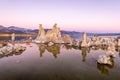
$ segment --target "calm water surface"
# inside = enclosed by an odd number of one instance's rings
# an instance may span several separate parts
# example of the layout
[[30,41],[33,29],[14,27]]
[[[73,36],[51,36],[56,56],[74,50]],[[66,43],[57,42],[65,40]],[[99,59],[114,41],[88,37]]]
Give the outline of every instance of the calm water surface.
[[119,80],[120,78],[120,61],[119,52],[116,51],[115,53],[117,56],[117,57],[113,59],[113,65],[110,66],[102,65],[97,64],[97,62],[98,56],[105,53],[105,50],[99,49],[97,50],[89,48],[83,48],[71,47],[67,45],[63,45],[55,44],[54,46],[50,46],[37,44],[32,43],[29,45],[25,44],[21,44],[27,47],[26,51],[25,51],[21,54],[16,55],[12,55],[5,57],[0,58],[0,80]]
[[75,46],[70,47],[69,45],[60,44],[56,44],[52,46],[43,45],[39,44],[32,43],[28,44],[25,43],[21,45],[23,45],[27,47],[27,49],[22,53],[21,54],[5,56],[0,58],[0,80],[119,80],[120,78],[120,48],[117,48],[115,54],[116,54],[116,58],[113,59],[113,64],[110,66],[97,64],[97,60],[99,56],[100,55],[104,54],[106,52],[105,48],[104,50],[98,47],[93,48],[95,49],[89,48],[83,48],[73,47]]

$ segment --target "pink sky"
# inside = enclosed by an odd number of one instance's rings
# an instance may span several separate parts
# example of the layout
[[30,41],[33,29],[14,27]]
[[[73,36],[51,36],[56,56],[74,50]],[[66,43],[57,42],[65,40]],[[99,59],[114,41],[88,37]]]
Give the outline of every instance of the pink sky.
[[69,0],[71,1],[67,0],[18,0],[0,0],[0,25],[7,26],[16,26],[25,28],[36,29],[38,28],[39,24],[43,24],[44,28],[53,28],[51,27],[55,24],[53,23],[57,23],[59,27],[63,30],[67,30],[74,31],[72,30],[78,31],[82,31],[95,32],[99,31],[100,32],[104,32],[108,31],[113,32],[119,32],[120,30],[120,8],[120,1],[118,0]]

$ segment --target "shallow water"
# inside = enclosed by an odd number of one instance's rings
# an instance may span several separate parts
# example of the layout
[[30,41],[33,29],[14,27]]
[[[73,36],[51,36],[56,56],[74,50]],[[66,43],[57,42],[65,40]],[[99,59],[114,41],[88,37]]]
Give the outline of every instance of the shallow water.
[[102,48],[97,47],[93,49],[91,48],[85,48],[71,47],[68,45],[63,45],[65,44],[59,45],[61,44],[56,44],[52,46],[43,45],[32,43],[30,44],[21,44],[23,45],[27,47],[27,48],[22,54],[6,56],[7,57],[1,57],[0,60],[0,80],[119,80],[120,78],[120,51],[119,49],[115,52],[116,56],[117,57],[113,59],[113,64],[110,66],[103,65],[97,64],[97,60],[99,55],[103,54],[107,51],[100,49]]

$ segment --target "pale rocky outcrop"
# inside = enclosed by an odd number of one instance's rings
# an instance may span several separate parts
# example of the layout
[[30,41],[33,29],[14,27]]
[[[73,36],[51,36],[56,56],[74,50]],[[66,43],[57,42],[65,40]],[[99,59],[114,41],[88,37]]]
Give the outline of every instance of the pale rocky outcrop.
[[100,55],[98,61],[96,61],[100,64],[111,65],[112,65],[112,63],[109,56],[104,55]]
[[64,35],[62,40],[63,40],[64,43],[72,43],[72,41],[70,35]]
[[43,28],[41,23],[40,26],[38,27],[40,27],[38,35],[36,39],[35,40],[36,43],[50,43],[48,42],[57,43],[65,43],[63,42],[68,43],[72,42],[71,41],[71,37],[69,35],[65,35],[63,38],[61,35],[60,28],[56,26],[58,25],[56,24],[54,24],[53,29],[49,30],[45,33],[44,29]]
[[14,41],[15,41],[15,33],[12,33],[11,36],[11,40]]
[[108,48],[107,52],[106,53],[107,56],[115,57],[115,44],[113,43],[109,45]]
[[52,30],[48,30],[46,34],[46,41],[49,42],[57,43],[60,42],[61,38],[61,35],[60,28],[56,26],[58,25],[56,24],[55,23]]
[[37,37],[35,41],[37,43],[44,43],[45,41],[45,32],[43,26],[42,28],[42,24],[39,24],[39,32]]
[[101,64],[105,64],[112,65],[111,58],[111,57],[115,57],[115,52],[114,54],[115,50],[115,44],[113,43],[109,45],[108,48],[107,52],[103,55],[100,55],[98,61],[97,62]]
[[21,45],[15,44],[16,45],[8,44],[8,46],[3,46],[5,47],[0,48],[0,57],[2,54],[3,57],[8,55],[21,53],[26,50],[26,47],[25,47]]
[[82,39],[81,47],[87,47],[88,46],[87,43],[87,36],[85,31],[83,34],[83,41]]

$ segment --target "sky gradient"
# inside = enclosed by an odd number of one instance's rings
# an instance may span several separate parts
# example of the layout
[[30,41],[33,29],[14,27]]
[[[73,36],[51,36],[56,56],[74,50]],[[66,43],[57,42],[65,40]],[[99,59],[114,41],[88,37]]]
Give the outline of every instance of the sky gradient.
[[113,32],[120,32],[120,0],[0,0],[0,25],[7,26],[16,26],[25,28],[36,29],[38,28],[39,24],[43,24],[44,28],[52,28],[53,24],[56,23],[57,23],[59,27],[63,30],[67,30],[74,31],[72,30],[78,31],[97,32],[108,32],[106,31]]

